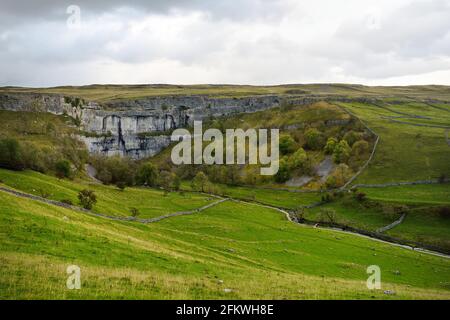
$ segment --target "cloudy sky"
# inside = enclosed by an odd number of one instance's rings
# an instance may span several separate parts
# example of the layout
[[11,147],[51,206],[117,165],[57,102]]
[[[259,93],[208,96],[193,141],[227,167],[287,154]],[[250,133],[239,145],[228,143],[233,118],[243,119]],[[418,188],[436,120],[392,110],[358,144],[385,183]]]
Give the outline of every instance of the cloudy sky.
[[0,85],[35,86],[79,85],[97,83],[163,83],[184,84],[207,83],[260,84],[328,82],[361,83],[371,85],[450,84],[450,0],[271,0],[154,0],[140,1],[104,0],[99,1],[79,0],[63,1],[39,0],[0,0]]

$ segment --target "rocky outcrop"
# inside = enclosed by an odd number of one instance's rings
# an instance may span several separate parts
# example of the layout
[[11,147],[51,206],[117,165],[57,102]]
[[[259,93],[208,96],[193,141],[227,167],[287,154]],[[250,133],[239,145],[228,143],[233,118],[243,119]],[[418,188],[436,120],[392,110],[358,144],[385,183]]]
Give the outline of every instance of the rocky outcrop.
[[59,115],[66,114],[72,117],[78,121],[83,132],[88,133],[80,136],[91,153],[99,153],[107,155],[125,155],[135,158],[141,158],[155,155],[170,144],[170,133],[174,129],[191,125],[194,120],[200,120],[246,112],[254,112],[268,109],[279,104],[279,98],[275,96],[268,96],[237,98],[213,98],[205,96],[181,96],[151,97],[134,100],[121,100],[109,102],[102,105],[77,98],[48,94],[13,93],[0,95],[0,110],[39,112],[48,112]]
[[[236,98],[226,97],[212,97],[204,95],[190,96],[158,96],[126,100],[116,100],[99,104],[74,97],[70,97],[54,94],[20,93],[5,93],[0,95],[0,110],[40,112],[48,112],[59,115],[66,114],[76,119],[84,135],[79,135],[91,153],[99,153],[107,155],[125,155],[135,158],[141,158],[155,155],[170,144],[170,134],[173,129],[192,125],[194,120],[202,120],[242,113],[249,113],[266,110],[279,105],[281,101],[280,96],[266,95]],[[317,95],[306,95],[302,96],[284,96],[290,104],[305,105],[320,101],[344,101],[351,100],[345,97]],[[328,121],[326,125],[330,126],[347,124],[350,120],[346,119]]]

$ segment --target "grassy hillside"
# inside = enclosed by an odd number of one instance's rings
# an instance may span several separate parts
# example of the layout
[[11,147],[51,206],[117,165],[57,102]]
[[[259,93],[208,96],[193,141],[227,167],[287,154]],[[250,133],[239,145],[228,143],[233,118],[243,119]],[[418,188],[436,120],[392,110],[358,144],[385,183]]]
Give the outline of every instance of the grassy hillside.
[[[0,139],[17,139],[22,147],[21,152],[33,169],[45,172],[0,170],[0,185],[49,199],[78,204],[78,191],[92,189],[98,197],[93,212],[122,217],[130,216],[136,208],[140,218],[149,218],[186,210],[192,210],[217,201],[211,196],[191,191],[196,169],[218,178],[211,191],[246,202],[227,201],[193,215],[172,217],[155,223],[146,224],[111,220],[0,192],[0,298],[81,299],[94,298],[133,299],[140,298],[163,299],[319,299],[450,299],[450,259],[410,250],[348,233],[300,225],[288,221],[284,214],[260,204],[291,209],[308,220],[325,221],[327,210],[334,213],[335,222],[372,231],[391,223],[406,213],[405,221],[384,233],[405,240],[433,245],[446,249],[450,249],[449,184],[390,186],[380,188],[358,187],[357,192],[288,192],[280,188],[299,189],[276,181],[251,179],[256,167],[243,166],[217,172],[204,167],[179,169],[169,165],[170,148],[151,160],[158,166],[158,174],[172,170],[184,178],[181,192],[171,192],[153,188],[127,187],[123,190],[92,182],[83,172],[87,156],[83,146],[71,137],[77,131],[73,118],[40,113],[19,113],[0,111]],[[450,124],[450,86],[377,87],[331,84],[273,86],[240,86],[210,85],[176,86],[165,85],[61,87],[36,89],[22,88],[0,88],[0,93],[19,92],[55,93],[103,102],[119,99],[137,99],[149,96],[203,94],[218,97],[232,97],[274,94],[285,96],[342,96],[377,100],[323,102],[308,106],[283,105],[272,110],[212,120],[205,125],[221,128],[280,128],[291,145],[283,156],[286,164],[294,163],[294,154],[304,146],[309,167],[292,167],[293,178],[312,174],[314,181],[305,187],[316,190],[327,183],[311,169],[322,163],[327,156],[323,148],[310,148],[306,142],[306,129],[320,130],[323,139],[334,137],[341,141],[350,130],[366,138],[371,150],[374,142],[357,120],[344,125],[326,124],[330,120],[350,120],[345,110],[353,113],[380,136],[374,159],[352,184],[376,184],[450,177],[450,148],[445,134]],[[382,273],[382,290],[372,291],[366,288],[366,268],[370,265],[379,265]],[[66,267],[73,264],[81,266],[82,290],[66,290]],[[56,168],[62,158],[78,167],[72,180],[55,178]],[[370,154],[367,150],[361,159],[347,163],[353,174]],[[322,206],[302,211],[301,207],[323,200],[322,196],[331,198]],[[132,173],[145,163],[129,165],[116,160]],[[383,290],[392,290],[395,294],[385,294]]]
[[450,204],[450,184],[433,184],[431,185],[413,185],[395,186],[379,188],[358,188],[359,191],[365,192],[370,199],[393,202],[397,202],[413,204],[425,204],[448,205]]
[[[380,141],[374,157],[368,168],[358,178],[354,183],[378,183],[421,180],[426,179],[436,179],[441,176],[450,177],[450,148],[446,139],[446,128],[426,127],[438,123],[450,127],[450,121],[449,112],[422,104],[412,103],[401,104],[401,108],[391,104],[381,106],[357,103],[337,103],[353,113],[361,119],[380,136]],[[416,126],[410,123],[418,123],[425,126]],[[405,123],[393,122],[392,120],[409,122]],[[412,116],[426,117],[428,118],[416,118]],[[395,118],[400,116],[403,118]]]
[[207,95],[217,97],[234,97],[277,94],[278,95],[295,95],[300,96],[309,94],[318,95],[340,95],[353,97],[382,96],[398,96],[420,98],[427,98],[432,97],[436,99],[450,100],[450,86],[408,86],[386,87],[381,86],[371,87],[359,85],[343,84],[301,84],[266,86],[236,85],[168,85],[160,84],[146,85],[142,85],[94,85],[78,87],[68,86],[49,88],[30,88],[8,87],[0,88],[0,93],[22,92],[35,93],[47,93],[81,97],[87,100],[92,100],[100,102],[105,102],[113,100],[137,99],[154,96],[173,95]]
[[[280,135],[280,157],[278,174],[274,176],[261,176],[259,172],[261,165],[250,165],[224,166],[220,165],[190,166],[181,166],[171,165],[171,146],[160,153],[149,160],[159,167],[169,168],[177,172],[180,177],[190,180],[200,171],[204,172],[212,182],[233,185],[248,185],[277,187],[286,188],[288,180],[305,177],[309,180],[302,185],[296,183],[292,186],[313,190],[324,188],[340,187],[366,162],[373,147],[375,138],[360,122],[337,106],[324,102],[319,102],[309,105],[288,104],[268,110],[211,119],[203,124],[203,130],[210,128],[220,129],[222,133],[229,129],[239,128],[244,130],[255,129],[278,128]],[[331,164],[328,175],[320,176],[317,169],[328,155],[330,159],[334,156],[332,151],[326,154],[325,149],[328,139],[335,139],[336,143],[348,140],[348,157],[342,161],[346,169],[346,176],[335,185],[328,185],[327,176],[333,174],[340,161]],[[357,141],[365,143],[368,147],[360,153],[354,152],[352,147]],[[315,135],[314,139],[309,137],[311,133]],[[298,151],[305,156],[298,156]],[[245,155],[248,159],[248,148]],[[354,135],[354,142],[350,137]],[[204,147],[209,143],[205,142]]]
[[54,200],[61,201],[65,201],[70,200],[73,204],[78,205],[78,192],[84,189],[89,189],[94,191],[97,197],[97,203],[93,209],[94,212],[106,214],[112,216],[131,216],[131,208],[137,208],[140,214],[138,218],[150,218],[180,211],[190,210],[201,207],[211,202],[216,199],[196,193],[166,193],[160,190],[145,188],[127,188],[122,191],[115,187],[94,183],[80,179],[73,181],[65,179],[60,179],[32,171],[15,172],[7,170],[0,169],[0,185],[4,185],[28,193]]
[[[449,260],[396,247],[356,236],[296,225],[288,222],[282,214],[255,205],[227,202],[197,215],[172,218],[150,225],[110,221],[29,200],[20,199],[0,192],[0,257],[0,294],[2,298],[239,298],[352,298],[356,299],[417,298],[449,298]],[[396,295],[387,295],[380,291],[369,291],[365,285],[367,265],[378,264],[382,271],[382,290],[394,290]],[[66,277],[65,268],[73,263],[81,267],[82,290],[70,291],[65,288]]]

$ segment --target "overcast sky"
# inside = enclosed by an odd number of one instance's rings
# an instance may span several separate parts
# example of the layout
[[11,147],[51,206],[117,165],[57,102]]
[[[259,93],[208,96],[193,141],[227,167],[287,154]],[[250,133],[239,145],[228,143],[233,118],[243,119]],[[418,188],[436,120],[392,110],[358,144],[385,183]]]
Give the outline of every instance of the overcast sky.
[[[162,83],[185,84],[207,83],[268,84],[326,82],[361,83],[371,85],[450,84],[450,0],[278,0],[158,0],[143,1],[101,0],[43,1],[0,0],[0,85],[35,86],[80,85],[96,83]],[[80,20],[75,10],[67,10],[71,4],[80,8]]]

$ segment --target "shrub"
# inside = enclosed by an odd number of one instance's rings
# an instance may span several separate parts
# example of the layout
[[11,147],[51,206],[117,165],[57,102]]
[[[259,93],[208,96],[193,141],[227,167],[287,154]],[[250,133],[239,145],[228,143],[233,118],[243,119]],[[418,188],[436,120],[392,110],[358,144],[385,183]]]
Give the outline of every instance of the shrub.
[[367,141],[363,140],[358,140],[360,141],[355,142],[352,147],[352,155],[357,157],[360,158],[369,152],[369,144]]
[[285,159],[281,159],[279,162],[279,169],[277,173],[275,174],[274,178],[276,182],[281,183],[282,183],[290,179],[291,175],[289,165]]
[[356,132],[352,130],[350,131],[349,131],[344,135],[343,140],[344,140],[349,144],[347,145],[351,146],[357,141],[361,139],[362,135],[360,132]]
[[321,199],[322,202],[328,203],[333,201],[334,199],[333,195],[331,193],[327,192],[327,193],[322,194]]
[[118,156],[110,157],[92,157],[92,164],[97,170],[97,178],[101,181],[106,184],[112,183],[119,187],[127,186],[131,186],[134,182],[135,170],[135,163],[131,159],[127,158],[122,158]]
[[[174,189],[174,184],[176,177],[177,176],[173,173],[168,171],[162,171],[159,176],[159,185],[166,191],[170,191]],[[179,184],[178,187],[179,189]]]
[[59,160],[55,165],[56,176],[59,178],[71,178],[72,176],[72,170],[70,162],[67,160]]
[[355,192],[354,197],[358,202],[362,202],[362,201],[366,200],[366,194],[363,192]]
[[350,156],[351,149],[347,142],[345,140],[341,140],[336,146],[333,153],[333,159],[335,163],[343,163],[347,162]]
[[336,214],[335,210],[334,210],[330,208],[324,208],[320,210],[319,215],[319,221],[324,222],[335,223],[337,218],[337,214]]
[[335,148],[338,142],[335,138],[332,137],[328,139],[326,144],[324,148],[325,155],[326,154],[333,154]]
[[328,176],[327,181],[326,179],[325,185],[329,188],[335,188],[343,186],[347,180],[351,177],[352,172],[350,168],[345,164],[339,164],[334,170],[332,174]]
[[154,186],[158,185],[157,184],[158,176],[158,171],[156,167],[156,166],[149,162],[142,164],[138,169],[136,176],[137,183],[141,185]]
[[97,203],[97,198],[94,192],[94,191],[86,189],[82,190],[81,190],[78,195],[78,198],[82,207],[88,210],[91,210],[94,204]]
[[208,188],[209,182],[208,177],[201,171],[199,172],[198,172],[194,178],[191,183],[191,186],[194,191],[197,191],[206,192]]
[[281,154],[284,155],[289,154],[295,151],[295,144],[296,144],[293,138],[289,135],[282,135],[279,140],[279,149]]
[[312,150],[318,150],[322,148],[324,144],[324,138],[322,133],[318,130],[314,128],[309,128],[305,133],[306,147]]
[[130,209],[131,215],[132,217],[136,217],[140,215],[140,213],[138,209],[134,207],[133,207],[131,208]]
[[24,169],[24,167],[21,155],[21,150],[19,142],[15,139],[8,138],[0,140],[0,166],[9,169],[16,170],[20,170]]
[[307,154],[304,150],[303,148],[299,148],[289,159],[289,165],[291,169],[298,169],[296,168],[306,169],[307,166],[308,168],[308,158]]
[[127,185],[126,184],[124,181],[120,181],[116,182],[116,185],[119,190],[124,191]]
[[295,218],[299,221],[304,221],[305,219],[305,209],[303,208],[296,208],[293,213]]

